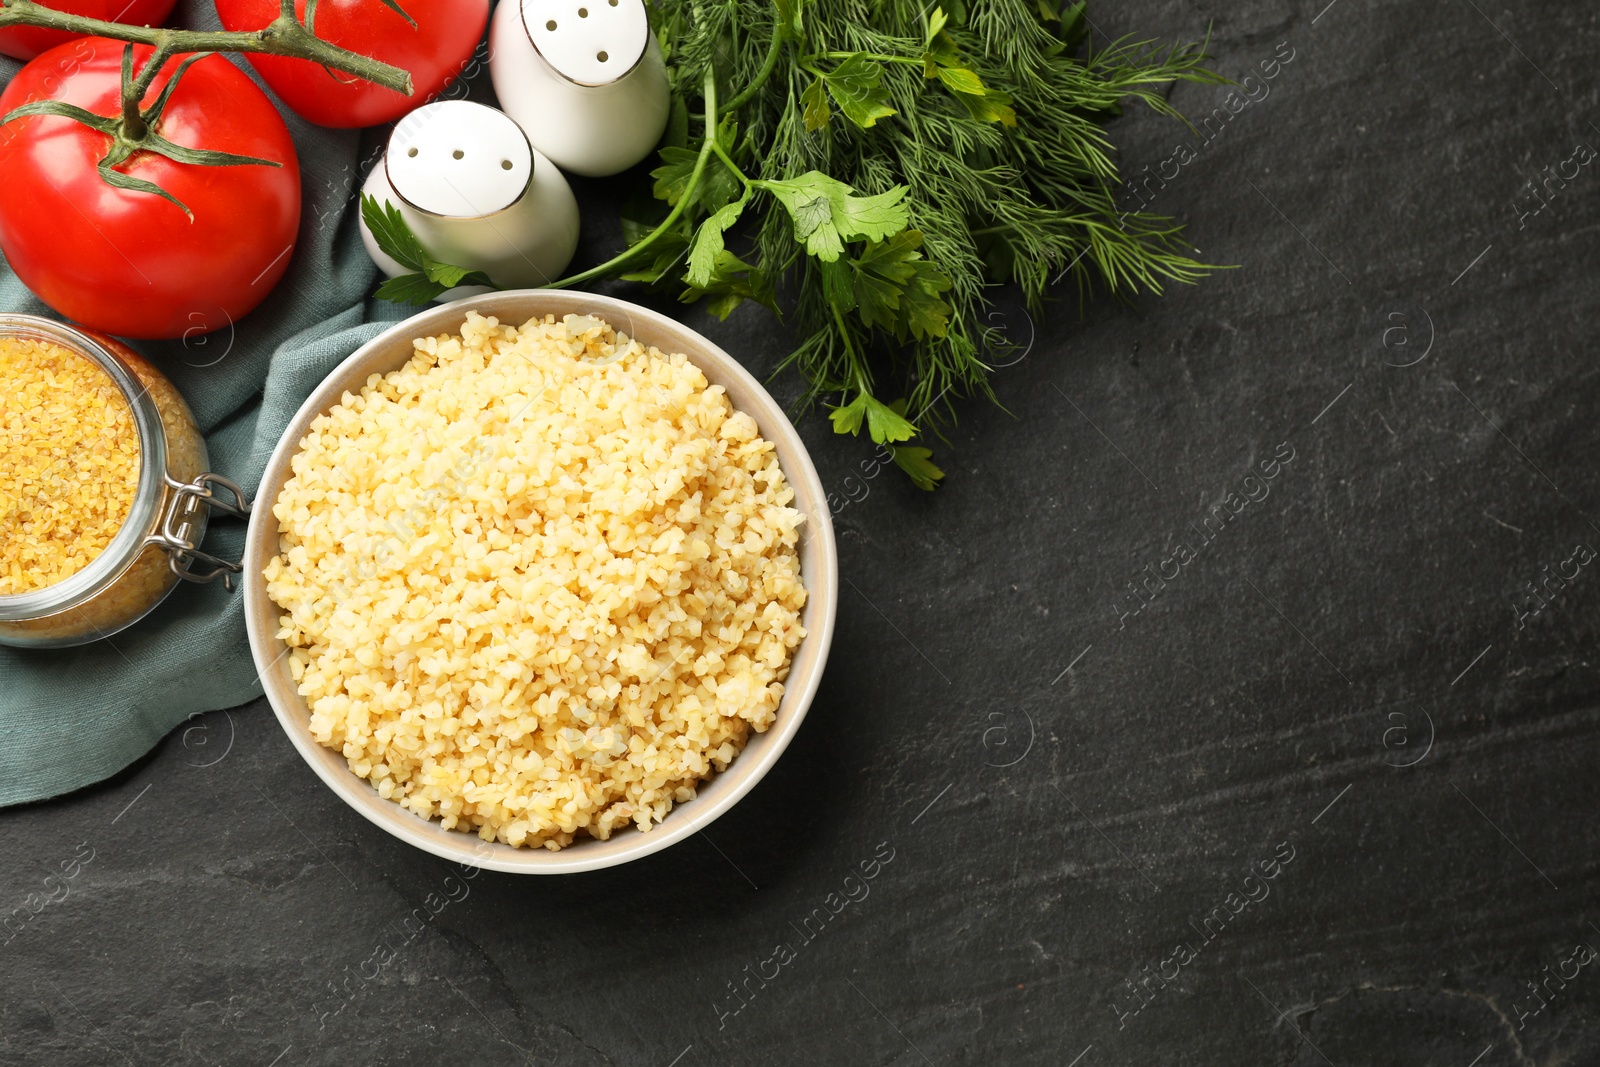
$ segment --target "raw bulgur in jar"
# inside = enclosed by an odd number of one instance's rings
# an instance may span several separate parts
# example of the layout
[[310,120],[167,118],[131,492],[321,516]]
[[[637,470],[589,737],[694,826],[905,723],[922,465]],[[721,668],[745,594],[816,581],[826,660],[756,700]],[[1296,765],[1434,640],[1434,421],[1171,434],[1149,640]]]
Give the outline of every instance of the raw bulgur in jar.
[[109,338],[26,314],[0,317],[0,491],[0,644],[49,647],[81,644],[114,634],[149,613],[183,577],[206,581],[238,569],[199,550],[209,505],[240,515],[248,512],[237,487],[207,472],[206,445],[182,396],[165,376],[131,349]]

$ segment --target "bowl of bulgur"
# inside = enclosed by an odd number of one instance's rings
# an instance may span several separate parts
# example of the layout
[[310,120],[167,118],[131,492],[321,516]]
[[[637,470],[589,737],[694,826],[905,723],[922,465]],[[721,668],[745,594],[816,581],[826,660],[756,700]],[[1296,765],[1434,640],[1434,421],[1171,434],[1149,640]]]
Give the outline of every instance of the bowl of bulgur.
[[399,838],[444,858],[513,873],[562,873],[605,867],[650,854],[698,832],[743,797],[768,772],[795,735],[820,682],[837,610],[836,554],[826,497],[799,437],[779,406],[734,358],[683,324],[634,304],[590,294],[522,291],[487,294],[428,310],[383,332],[343,362],[302,405],[266,466],[246,541],[244,581],[249,638],[266,694],[291,741],[321,779],[362,816]]

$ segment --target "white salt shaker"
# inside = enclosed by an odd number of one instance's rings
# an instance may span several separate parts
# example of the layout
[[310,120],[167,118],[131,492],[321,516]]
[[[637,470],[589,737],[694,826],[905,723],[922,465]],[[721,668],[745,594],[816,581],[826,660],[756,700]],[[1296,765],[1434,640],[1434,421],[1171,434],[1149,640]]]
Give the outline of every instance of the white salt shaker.
[[[579,229],[578,205],[564,177],[552,162],[534,149],[518,124],[499,110],[469,101],[453,100],[428,104],[403,117],[391,135],[384,156],[367,178],[362,192],[396,208],[428,254],[438,261],[485,272],[499,288],[538,288],[560,278],[575,252]],[[363,219],[359,228],[371,258],[390,278],[413,271],[381,251]],[[447,300],[486,291],[482,286],[453,288],[436,299]]]
[[501,0],[493,15],[490,34],[490,73],[501,107],[524,127],[533,146],[565,170],[588,177],[618,173],[645,158],[658,143],[668,120],[670,92],[660,47],[650,29],[644,0]]

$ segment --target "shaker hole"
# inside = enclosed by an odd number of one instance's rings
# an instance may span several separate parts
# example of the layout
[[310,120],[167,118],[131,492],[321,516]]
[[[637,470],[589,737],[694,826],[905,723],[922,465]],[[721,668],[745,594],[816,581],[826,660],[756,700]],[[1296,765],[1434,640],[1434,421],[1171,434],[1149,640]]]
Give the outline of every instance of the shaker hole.
[[461,160],[464,156],[464,152],[459,149],[452,151],[452,157],[457,160]]
[[547,31],[555,31],[557,27],[557,22],[554,20],[549,20],[546,24]]
[[501,165],[502,169],[507,170],[511,170],[513,167],[513,163],[509,160],[502,160]]
[[415,147],[411,147],[407,152],[407,157],[416,157],[418,154],[418,149]]
[[604,51],[597,52],[597,60],[603,63],[608,60],[608,53]]

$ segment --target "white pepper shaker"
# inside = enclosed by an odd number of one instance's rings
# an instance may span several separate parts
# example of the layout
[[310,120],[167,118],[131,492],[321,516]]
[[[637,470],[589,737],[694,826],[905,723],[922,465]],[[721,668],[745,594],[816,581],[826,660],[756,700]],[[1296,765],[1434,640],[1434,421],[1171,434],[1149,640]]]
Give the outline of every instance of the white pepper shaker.
[[[517,123],[496,109],[468,101],[456,100],[428,104],[403,117],[391,135],[384,156],[365,181],[363,192],[397,209],[426,251],[437,261],[484,272],[500,289],[538,288],[560,277],[574,254],[579,230],[578,205],[564,177],[552,162],[534,149]],[[391,278],[412,271],[381,251],[363,219],[360,232],[375,263]],[[485,291],[481,286],[450,289],[437,299],[446,300]]]
[[501,107],[522,125],[534,147],[566,171],[590,177],[618,173],[645,158],[658,143],[668,120],[670,92],[659,43],[651,32],[644,0],[501,0],[492,17],[490,36],[490,73]]

